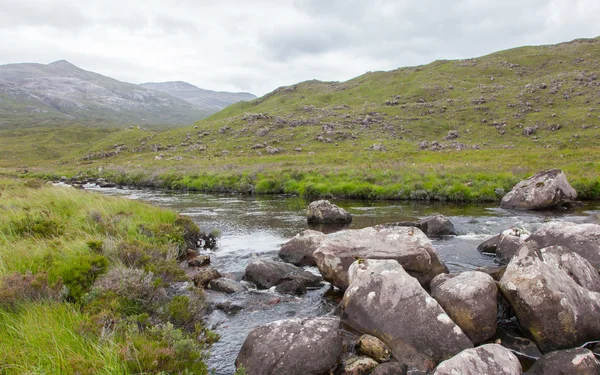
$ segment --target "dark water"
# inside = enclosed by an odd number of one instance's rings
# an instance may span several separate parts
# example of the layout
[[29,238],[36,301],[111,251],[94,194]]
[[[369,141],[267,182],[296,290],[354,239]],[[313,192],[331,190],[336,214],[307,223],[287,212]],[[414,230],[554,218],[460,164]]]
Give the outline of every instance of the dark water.
[[[212,264],[223,273],[242,273],[247,264],[256,257],[270,259],[276,258],[279,246],[294,235],[309,228],[306,222],[305,213],[308,202],[300,198],[283,196],[268,196],[254,197],[231,195],[213,195],[189,193],[174,193],[148,190],[102,189],[90,188],[106,194],[142,200],[157,206],[170,208],[192,217],[203,230],[218,229],[221,233],[218,248],[210,253]],[[512,226],[519,226],[531,232],[547,221],[599,222],[600,207],[598,203],[589,203],[572,210],[560,212],[523,212],[502,210],[489,205],[420,204],[411,202],[373,202],[339,201],[335,200],[336,204],[348,210],[354,217],[350,229],[358,229],[379,224],[417,219],[440,213],[448,217],[459,232],[458,236],[441,240],[433,240],[434,246],[451,271],[458,272],[495,264],[493,258],[480,254],[476,249],[478,244]],[[324,315],[333,309],[335,302],[324,295],[329,288],[326,286],[318,290],[312,290],[301,298],[279,296],[273,291],[252,291],[231,297],[212,292],[207,293],[209,300],[216,302],[226,300],[245,305],[245,309],[232,316],[216,309],[209,317],[209,324],[222,338],[213,347],[209,365],[219,375],[228,375],[234,372],[233,362],[246,336],[253,327],[284,318]],[[270,305],[274,298],[279,298],[281,302]]]

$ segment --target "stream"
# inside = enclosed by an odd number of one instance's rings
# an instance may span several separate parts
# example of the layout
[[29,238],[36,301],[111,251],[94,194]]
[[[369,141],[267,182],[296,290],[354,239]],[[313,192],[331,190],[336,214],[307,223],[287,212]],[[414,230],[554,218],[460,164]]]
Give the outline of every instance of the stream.
[[[241,276],[247,264],[257,257],[265,259],[276,259],[279,246],[298,233],[309,228],[306,221],[305,213],[309,202],[301,198],[280,195],[264,196],[217,195],[114,188],[99,188],[90,186],[86,189],[110,195],[145,201],[153,205],[172,209],[193,218],[204,231],[217,230],[221,233],[215,251],[202,252],[211,255],[211,264],[221,272]],[[476,249],[480,243],[512,226],[518,226],[531,232],[546,221],[563,221],[600,223],[600,202],[586,202],[583,206],[561,212],[522,212],[499,209],[492,204],[482,205],[461,205],[396,201],[373,202],[335,200],[331,201],[353,214],[353,221],[349,228],[358,229],[379,224],[419,219],[438,213],[447,216],[459,232],[459,236],[432,240],[434,246],[452,273],[495,265],[494,258],[480,253]],[[277,320],[295,317],[319,316],[329,313],[336,305],[335,298],[329,296],[329,284],[311,291],[301,297],[282,296],[273,291],[251,291],[234,295],[227,295],[207,290],[208,301],[215,303],[226,301],[245,307],[236,314],[228,314],[221,310],[214,310],[208,317],[208,326],[222,336],[213,346],[207,364],[218,375],[231,375],[234,371],[234,361],[246,336],[254,327]]]

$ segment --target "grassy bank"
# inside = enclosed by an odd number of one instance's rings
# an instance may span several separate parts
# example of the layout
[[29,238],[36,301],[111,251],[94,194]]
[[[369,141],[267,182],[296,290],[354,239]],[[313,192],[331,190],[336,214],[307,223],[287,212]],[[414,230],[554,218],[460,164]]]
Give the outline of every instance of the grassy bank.
[[0,344],[0,374],[42,373],[47,374],[136,374],[140,373],[207,374],[208,370],[204,362],[211,344],[218,337],[203,327],[202,320],[206,308],[202,291],[194,288],[174,297],[165,291],[172,282],[186,280],[187,276],[177,264],[177,256],[193,244],[201,230],[188,218],[180,217],[175,213],[130,200],[112,198],[73,189],[52,187],[34,180],[24,181],[0,179]]

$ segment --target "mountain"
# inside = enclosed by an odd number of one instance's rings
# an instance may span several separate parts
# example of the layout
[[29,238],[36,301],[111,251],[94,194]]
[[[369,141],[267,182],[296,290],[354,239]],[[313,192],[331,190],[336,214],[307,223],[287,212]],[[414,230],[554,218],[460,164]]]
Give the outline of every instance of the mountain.
[[239,93],[225,92],[220,92],[202,89],[185,82],[178,81],[174,82],[148,83],[140,85],[144,88],[161,91],[173,96],[184,100],[199,108],[202,108],[211,113],[217,112],[230,105],[242,101],[250,101],[257,98],[252,94],[243,92]]
[[[190,124],[215,112],[212,107],[198,105],[161,91],[149,89],[138,85],[122,82],[99,74],[81,69],[66,61],[62,60],[47,65],[39,64],[12,64],[0,66],[0,128],[23,127],[32,127],[48,125],[79,124],[92,125],[139,124]],[[221,100],[218,105],[224,105],[225,101]]]

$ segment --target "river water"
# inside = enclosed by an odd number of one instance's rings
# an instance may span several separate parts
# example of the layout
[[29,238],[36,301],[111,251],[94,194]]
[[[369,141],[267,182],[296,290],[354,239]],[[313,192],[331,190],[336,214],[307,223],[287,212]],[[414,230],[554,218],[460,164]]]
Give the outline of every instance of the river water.
[[[276,259],[279,246],[287,240],[305,229],[310,229],[306,222],[305,212],[308,202],[301,198],[277,195],[256,197],[232,195],[218,195],[110,188],[104,189],[89,187],[104,194],[145,201],[153,205],[172,209],[192,217],[204,231],[216,229],[221,233],[216,250],[205,252],[211,255],[211,263],[222,273],[242,274],[247,264],[255,258]],[[432,240],[434,246],[452,273],[495,265],[494,258],[479,253],[476,248],[480,243],[512,226],[517,226],[532,232],[544,222],[557,220],[564,221],[600,223],[600,206],[598,202],[588,203],[574,209],[560,212],[524,212],[503,210],[490,205],[425,204],[410,202],[372,202],[335,200],[334,203],[348,210],[354,217],[349,229],[358,229],[379,224],[419,219],[438,213],[447,216],[460,234],[452,238]],[[246,336],[252,328],[273,321],[293,317],[319,316],[329,313],[336,306],[336,298],[329,293],[329,286],[325,285],[321,289],[311,290],[303,297],[278,296],[274,291],[251,291],[233,296],[227,296],[214,292],[207,292],[208,300],[214,303],[228,301],[245,307],[239,313],[229,314],[221,310],[214,310],[208,318],[209,327],[221,335],[221,339],[213,346],[208,364],[218,375],[231,375],[234,371],[234,361]]]

